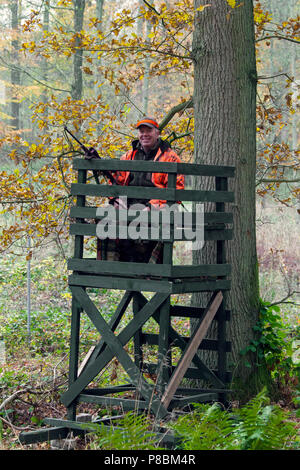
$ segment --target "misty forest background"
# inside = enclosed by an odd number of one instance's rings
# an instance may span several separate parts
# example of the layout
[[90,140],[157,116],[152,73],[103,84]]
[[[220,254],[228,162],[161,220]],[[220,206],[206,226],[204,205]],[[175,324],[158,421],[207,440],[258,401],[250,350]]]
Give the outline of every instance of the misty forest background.
[[[72,157],[81,155],[77,145],[64,134],[65,124],[85,143],[96,148],[103,158],[119,158],[128,148],[132,139],[136,137],[135,123],[143,115],[154,116],[161,125],[162,137],[168,140],[184,162],[194,162],[194,113],[193,100],[194,84],[192,50],[195,6],[191,0],[125,0],[121,2],[114,0],[0,0],[1,23],[0,56],[0,218],[1,222],[0,241],[1,264],[0,277],[0,449],[23,448],[18,441],[19,430],[37,428],[45,416],[65,416],[59,397],[67,383],[71,303],[66,262],[73,254],[73,241],[69,234],[70,185],[74,180]],[[259,274],[260,315],[255,326],[258,337],[247,345],[247,352],[252,352],[256,364],[262,356],[270,374],[273,386],[259,401],[261,414],[270,401],[288,414],[290,420],[298,426],[300,322],[299,311],[299,214],[299,84],[299,0],[262,0],[254,2],[255,44],[257,70],[256,131],[256,240]],[[118,303],[120,292],[103,290],[98,306],[108,320]],[[98,338],[87,318],[82,320],[82,358]],[[97,379],[100,383],[116,383],[125,375],[117,361],[113,361],[102,376]],[[118,448],[119,442],[109,443],[95,436],[91,441],[78,442],[79,448]],[[180,245],[175,250],[174,263],[192,262],[189,247]],[[225,0],[228,23],[243,5],[233,0]],[[186,320],[176,319],[176,327],[187,336],[191,326]],[[239,361],[245,369],[253,367],[242,350]],[[237,409],[243,405],[241,397],[233,395],[233,406]],[[101,415],[121,411],[93,409],[92,413]],[[200,2],[199,14],[211,7],[209,2]],[[87,245],[92,257],[96,249],[92,242]],[[191,427],[191,422],[182,422],[180,430]],[[37,448],[47,449],[46,442]],[[189,303],[189,295],[183,301]]]

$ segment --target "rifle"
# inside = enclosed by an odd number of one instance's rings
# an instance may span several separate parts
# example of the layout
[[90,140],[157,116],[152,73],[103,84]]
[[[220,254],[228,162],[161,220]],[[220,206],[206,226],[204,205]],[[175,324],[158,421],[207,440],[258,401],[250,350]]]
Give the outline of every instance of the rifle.
[[[88,148],[83,144],[80,142],[78,138],[74,136],[66,126],[64,126],[64,131],[68,133],[80,146],[84,152],[86,156],[90,159],[95,157],[97,158],[101,158],[98,153],[94,148]],[[101,172],[104,176],[110,180],[112,184],[117,184],[116,180],[108,170],[101,170]],[[96,170],[92,170],[97,184],[100,184]]]

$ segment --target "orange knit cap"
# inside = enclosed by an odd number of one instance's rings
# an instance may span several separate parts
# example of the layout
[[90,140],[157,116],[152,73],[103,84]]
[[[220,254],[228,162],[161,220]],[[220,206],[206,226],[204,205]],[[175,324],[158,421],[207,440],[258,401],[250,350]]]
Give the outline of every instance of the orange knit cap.
[[143,125],[150,127],[159,129],[159,126],[157,122],[154,118],[146,117],[137,122],[136,128],[138,128]]

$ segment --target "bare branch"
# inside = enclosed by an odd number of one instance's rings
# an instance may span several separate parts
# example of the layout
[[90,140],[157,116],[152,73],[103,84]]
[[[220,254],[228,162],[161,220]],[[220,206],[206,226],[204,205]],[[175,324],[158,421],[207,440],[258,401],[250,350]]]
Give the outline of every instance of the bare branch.
[[271,35],[273,36],[267,36],[257,39],[256,42],[258,42],[271,39],[286,40],[297,44],[300,45],[300,41],[298,40],[296,40],[287,36],[275,35]]
[[175,114],[185,110],[185,109],[192,108],[193,106],[193,99],[191,98],[190,100],[186,101],[183,102],[173,107],[167,114],[161,122],[159,126],[159,129],[162,130],[171,120]]
[[271,179],[263,178],[257,182],[256,186],[257,186],[263,183],[296,183],[300,181],[300,178],[292,179]]

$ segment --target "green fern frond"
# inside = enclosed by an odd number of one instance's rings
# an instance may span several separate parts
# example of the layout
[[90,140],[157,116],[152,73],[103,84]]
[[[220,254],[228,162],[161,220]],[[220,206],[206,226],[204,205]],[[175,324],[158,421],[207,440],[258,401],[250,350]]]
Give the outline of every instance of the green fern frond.
[[149,421],[146,416],[138,414],[134,412],[128,412],[120,421],[117,426],[112,426],[108,429],[102,425],[97,433],[97,438],[94,443],[94,447],[98,449],[113,450],[155,450],[159,449],[155,433],[149,430]]

